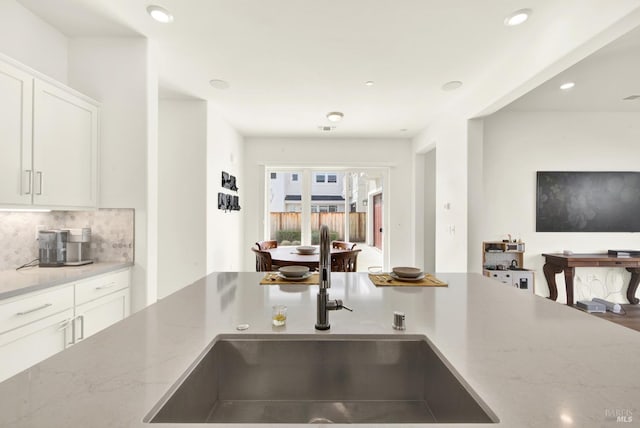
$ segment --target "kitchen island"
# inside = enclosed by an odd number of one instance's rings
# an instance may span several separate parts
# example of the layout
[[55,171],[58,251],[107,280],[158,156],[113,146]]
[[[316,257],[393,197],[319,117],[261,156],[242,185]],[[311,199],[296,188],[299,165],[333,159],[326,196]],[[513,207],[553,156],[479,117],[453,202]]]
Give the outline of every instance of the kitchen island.
[[[143,420],[171,387],[219,334],[325,335],[340,334],[425,335],[500,421],[492,424],[458,424],[454,426],[549,427],[567,426],[584,427],[619,426],[616,421],[639,422],[640,382],[637,357],[640,353],[640,335],[636,332],[476,274],[436,274],[450,285],[446,288],[398,287],[374,287],[365,273],[332,273],[331,297],[340,299],[355,312],[337,311],[330,313],[331,330],[324,332],[315,331],[317,286],[259,285],[262,273],[214,273],[57,355],[0,384],[0,427],[153,427]],[[288,318],[285,327],[274,327],[271,323],[271,306],[278,304],[288,305]],[[391,328],[394,310],[406,313],[406,331],[398,331]],[[186,424],[159,424],[163,427],[194,427]],[[250,327],[242,332],[235,328],[242,323]],[[235,423],[229,426],[262,426]]]

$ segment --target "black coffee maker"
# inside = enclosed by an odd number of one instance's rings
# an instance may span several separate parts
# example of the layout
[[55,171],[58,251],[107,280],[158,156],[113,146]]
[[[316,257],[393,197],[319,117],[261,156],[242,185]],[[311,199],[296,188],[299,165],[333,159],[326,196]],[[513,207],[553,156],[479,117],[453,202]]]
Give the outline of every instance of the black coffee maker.
[[39,248],[39,267],[57,267],[65,265],[67,258],[67,244],[69,236],[69,230],[42,230],[38,232]]

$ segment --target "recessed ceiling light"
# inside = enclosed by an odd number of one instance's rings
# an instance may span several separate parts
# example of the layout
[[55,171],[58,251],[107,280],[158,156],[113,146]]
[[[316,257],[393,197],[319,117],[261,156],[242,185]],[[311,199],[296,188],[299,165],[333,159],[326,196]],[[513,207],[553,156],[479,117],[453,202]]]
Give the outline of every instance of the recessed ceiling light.
[[344,115],[340,112],[331,112],[326,115],[326,116],[329,121],[333,122],[337,122],[341,121]]
[[169,23],[173,22],[174,18],[172,14],[167,10],[159,6],[152,5],[147,7],[147,11],[152,18],[158,22],[163,23]]
[[532,9],[521,9],[512,13],[504,19],[504,25],[509,26],[515,26],[519,25],[523,23],[528,19],[532,12]]
[[374,85],[374,81],[368,80],[370,81],[366,81],[365,84],[367,86],[372,86]]
[[213,87],[221,90],[228,89],[230,86],[228,82],[220,79],[213,79],[209,82],[212,87]]
[[447,91],[452,91],[457,89],[461,87],[463,83],[460,81],[449,81],[442,86],[442,90]]
[[560,85],[560,87],[561,90],[568,90],[574,87],[575,85],[575,83],[573,82],[567,82]]

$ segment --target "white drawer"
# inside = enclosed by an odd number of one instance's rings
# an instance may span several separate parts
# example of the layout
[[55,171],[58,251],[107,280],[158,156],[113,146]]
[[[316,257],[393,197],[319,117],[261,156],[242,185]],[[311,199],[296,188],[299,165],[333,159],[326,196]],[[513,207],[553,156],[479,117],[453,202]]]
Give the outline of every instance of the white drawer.
[[73,307],[74,303],[73,286],[64,286],[62,287],[36,294],[32,293],[23,298],[15,298],[5,303],[0,303],[0,333],[8,331],[60,312]]
[[129,287],[130,270],[126,268],[126,270],[118,272],[106,274],[79,282],[75,283],[75,304],[78,305],[95,299],[122,289]]

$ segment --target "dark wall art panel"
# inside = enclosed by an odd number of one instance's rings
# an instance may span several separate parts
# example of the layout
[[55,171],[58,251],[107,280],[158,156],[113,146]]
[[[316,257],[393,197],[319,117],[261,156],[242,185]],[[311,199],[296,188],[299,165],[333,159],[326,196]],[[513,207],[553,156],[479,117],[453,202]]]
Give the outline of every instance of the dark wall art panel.
[[552,172],[538,171],[537,178],[536,232],[640,232],[640,172]]

